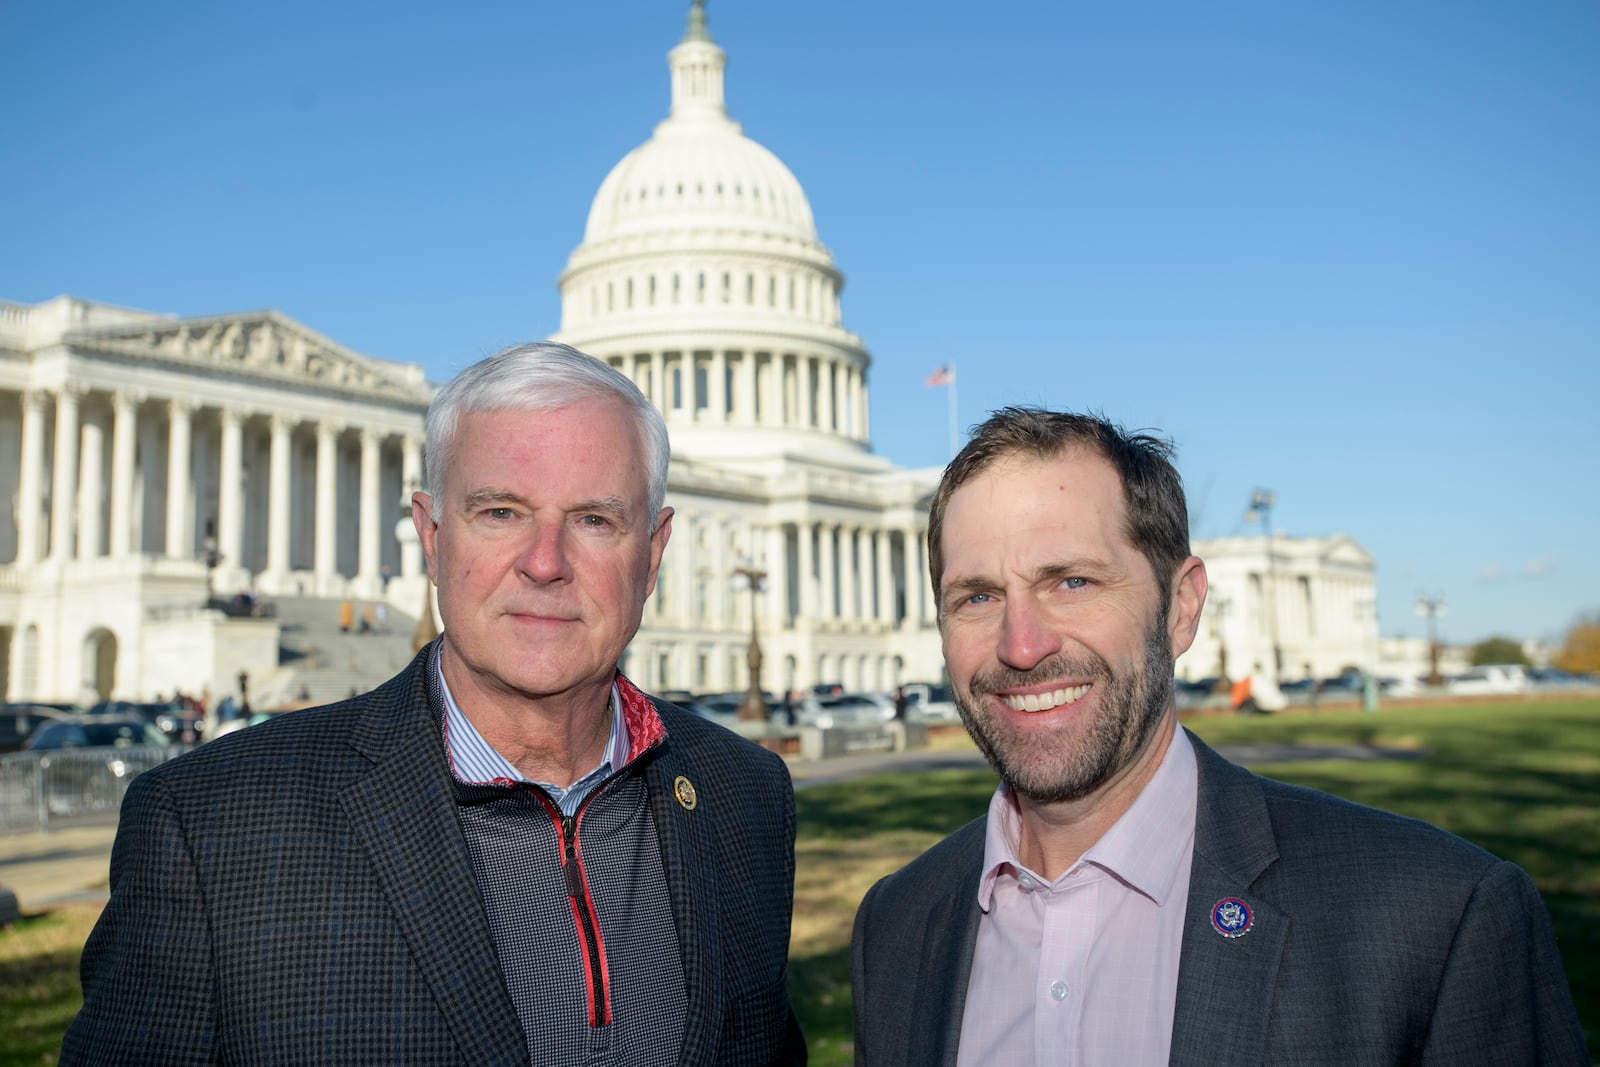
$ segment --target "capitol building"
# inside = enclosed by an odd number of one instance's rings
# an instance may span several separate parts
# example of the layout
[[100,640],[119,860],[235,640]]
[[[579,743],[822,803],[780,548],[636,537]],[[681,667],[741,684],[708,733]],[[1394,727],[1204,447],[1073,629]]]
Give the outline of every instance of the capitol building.
[[[310,685],[308,660],[284,654],[287,619],[333,618],[342,601],[385,606],[397,621],[433,612],[408,500],[423,483],[423,419],[435,387],[418,367],[366,357],[274,311],[182,318],[60,297],[34,306],[0,302],[0,413],[0,496],[12,506],[0,520],[0,693],[8,700],[148,699],[174,692],[230,694],[244,675],[259,705],[383,680],[393,664],[362,662],[368,676]],[[939,679],[943,671],[926,552],[927,506],[940,471],[901,469],[871,450],[868,349],[842,322],[842,274],[819,237],[804,190],[783,163],[730,119],[724,100],[725,57],[695,0],[684,37],[669,53],[671,111],[599,184],[581,241],[560,273],[561,323],[554,337],[608,362],[634,381],[665,416],[673,447],[667,502],[676,509],[673,537],[623,670],[646,690],[734,691],[748,686],[752,635],[765,653],[759,678],[770,692],[835,682],[855,691]],[[1195,542],[1211,573],[1212,591],[1195,645],[1177,664],[1180,679],[1263,672],[1287,679],[1377,667],[1374,560],[1348,537],[1298,539],[1270,536]]]
[[[434,389],[419,367],[369,358],[273,311],[186,319],[61,297],[34,306],[0,302],[0,448],[0,491],[12,512],[0,525],[0,689],[8,700],[144,699],[174,691],[230,693],[242,671],[263,703],[298,686],[292,665],[281,665],[275,613],[222,610],[230,602],[378,601],[413,616],[423,609],[426,579],[404,501],[423,484],[423,418]],[[677,516],[656,592],[621,666],[644,689],[738,690],[748,684],[751,633],[766,653],[760,679],[769,691],[834,681],[852,689],[880,689],[942,675],[925,547],[927,503],[939,472],[903,470],[871,451],[868,349],[841,321],[842,274],[818,236],[804,189],[779,159],[743,133],[724,107],[724,52],[711,38],[698,0],[683,39],[669,54],[671,110],[649,138],[615,165],[594,196],[582,241],[561,273],[561,340],[608,362],[630,377],[665,415],[674,448],[667,497]]]

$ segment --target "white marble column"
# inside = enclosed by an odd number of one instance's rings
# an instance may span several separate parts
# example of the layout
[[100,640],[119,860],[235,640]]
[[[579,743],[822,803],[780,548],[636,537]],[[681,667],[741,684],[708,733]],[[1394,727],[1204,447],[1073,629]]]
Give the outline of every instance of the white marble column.
[[84,560],[97,558],[103,554],[105,542],[102,536],[102,518],[105,496],[103,463],[104,431],[102,424],[91,416],[81,419],[78,488],[77,558]]
[[650,384],[649,397],[663,414],[667,411],[667,392],[665,384],[665,360],[663,352],[658,349],[650,352]]
[[840,429],[838,415],[838,365],[832,360],[819,360],[818,369],[822,374],[822,411],[820,421],[823,429],[832,434]]
[[44,423],[46,394],[36,390],[28,390],[21,395],[22,429],[19,478],[15,510],[17,533],[17,564],[33,564],[40,558],[40,507],[43,496]]
[[193,533],[190,523],[190,482],[193,403],[188,397],[174,397],[169,402],[166,504],[165,553],[169,558],[185,558],[193,555]]
[[[423,487],[423,440],[415,435],[407,435],[402,442],[402,491],[407,496],[402,506],[409,508],[410,493]],[[422,573],[422,553],[420,540],[416,538],[400,538],[400,576],[409,578]]]
[[382,535],[380,479],[381,469],[381,451],[384,434],[371,428],[361,431],[358,548],[358,578],[366,590],[367,595],[376,595],[380,582],[379,573],[381,553],[380,539]]
[[711,353],[708,369],[708,381],[707,400],[711,422],[719,426],[727,421],[727,354],[723,349],[717,349]]
[[764,568],[768,574],[768,589],[765,606],[765,614],[771,626],[780,625],[786,616],[788,603],[788,572],[784,524],[777,523],[765,528],[761,535],[765,540]]
[[906,541],[907,551],[905,556],[907,599],[906,626],[913,628],[924,626],[930,622],[932,594],[927,572],[926,546],[922,531],[914,527],[908,527],[902,531]]
[[136,442],[138,429],[137,412],[139,396],[122,389],[113,395],[112,470],[110,483],[111,501],[109,524],[109,554],[115,558],[126,557],[132,550],[133,517],[132,510],[135,475]]
[[850,422],[850,437],[855,440],[862,440],[860,397],[862,386],[862,373],[860,368],[850,363],[847,373],[847,398]]
[[58,391],[54,443],[50,555],[55,560],[65,560],[70,557],[73,546],[73,515],[76,505],[76,481],[78,474],[79,414],[80,390],[69,385]]
[[291,567],[291,490],[292,420],[282,415],[272,415],[269,425],[269,458],[267,564],[268,583],[273,590],[288,589]]
[[870,438],[870,423],[869,392],[864,383],[860,394],[859,407],[860,414],[858,439],[866,443]]
[[877,620],[886,627],[892,627],[896,621],[895,600],[895,585],[892,564],[892,535],[889,529],[883,528],[876,531],[874,535],[877,546],[877,567],[878,591]]
[[816,529],[815,523],[800,521],[797,525],[799,600],[799,612],[801,619],[812,620],[817,617],[817,585],[814,576],[814,552],[813,535]]
[[338,436],[341,428],[325,421],[316,425],[316,474],[314,528],[314,569],[317,591],[325,596],[336,592],[337,564],[337,520],[336,505]]
[[819,526],[819,578],[821,587],[820,612],[822,617],[829,620],[837,619],[838,615],[836,544],[837,525],[826,523]]
[[242,419],[239,413],[227,407],[219,409],[220,445],[217,534],[218,540],[219,566],[223,573],[242,575],[247,572],[243,555],[244,500],[242,491],[243,461]]
[[769,352],[750,352],[750,376],[755,382],[755,407],[750,409],[750,421],[759,422],[764,426],[782,426],[783,419],[778,407],[778,390],[773,389],[773,358]]
[[812,428],[815,424],[814,402],[815,396],[813,385],[816,370],[816,359],[810,356],[798,356],[796,362],[799,423],[802,428]]
[[858,621],[867,617],[867,588],[862,571],[867,558],[864,547],[865,529],[859,526],[851,529],[848,536],[849,547],[843,568],[846,586],[842,615],[849,619]]
[[735,403],[734,421],[742,426],[755,424],[758,408],[756,364],[756,352],[747,349],[741,353],[736,374],[737,386],[737,395]]

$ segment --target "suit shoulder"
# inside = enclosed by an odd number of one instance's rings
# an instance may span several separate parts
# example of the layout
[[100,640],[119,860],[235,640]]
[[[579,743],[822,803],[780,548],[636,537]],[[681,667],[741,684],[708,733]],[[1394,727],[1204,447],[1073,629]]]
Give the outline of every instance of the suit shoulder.
[[679,746],[698,763],[708,761],[733,768],[737,773],[780,774],[786,782],[789,776],[787,766],[780,756],[734,731],[670,703],[652,699],[666,731],[669,743]]
[[987,816],[981,816],[952,833],[897,871],[882,878],[869,892],[868,897],[875,907],[898,911],[950,893],[952,885],[965,885],[975,892],[984,854]]
[[1450,878],[1474,882],[1501,861],[1483,848],[1425,821],[1362,805],[1320,791],[1264,778],[1259,778],[1282,860],[1309,860],[1320,856],[1335,864],[1369,866],[1379,877],[1386,869],[1402,880]]

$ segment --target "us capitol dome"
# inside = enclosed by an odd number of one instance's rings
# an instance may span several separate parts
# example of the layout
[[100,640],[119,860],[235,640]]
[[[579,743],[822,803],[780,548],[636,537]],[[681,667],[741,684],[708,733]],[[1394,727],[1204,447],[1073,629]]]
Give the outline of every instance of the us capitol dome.
[[[683,39],[668,53],[672,102],[667,117],[603,179],[590,207],[582,240],[560,275],[561,329],[552,337],[607,361],[634,380],[666,417],[674,450],[667,497],[677,516],[661,579],[623,668],[649,689],[737,690],[748,683],[747,646],[753,624],[767,653],[761,681],[774,692],[829,681],[854,689],[887,689],[903,681],[937,679],[942,673],[925,549],[928,498],[937,475],[900,468],[871,452],[868,393],[869,353],[859,337],[842,326],[840,296],[844,278],[820,239],[805,191],[790,170],[728,115],[724,92],[725,52],[710,36],[703,2],[695,0]],[[766,576],[755,596],[748,591],[749,573]]]

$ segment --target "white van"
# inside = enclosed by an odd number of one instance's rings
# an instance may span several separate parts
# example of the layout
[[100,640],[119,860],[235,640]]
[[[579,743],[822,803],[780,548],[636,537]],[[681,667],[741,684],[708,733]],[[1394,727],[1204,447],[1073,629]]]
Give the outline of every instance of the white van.
[[1457,695],[1492,695],[1520,693],[1530,687],[1527,675],[1522,666],[1513,664],[1478,666],[1451,678],[1447,683],[1447,692]]

